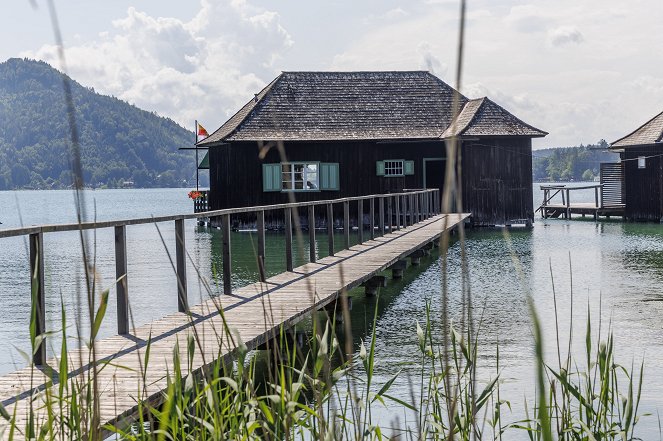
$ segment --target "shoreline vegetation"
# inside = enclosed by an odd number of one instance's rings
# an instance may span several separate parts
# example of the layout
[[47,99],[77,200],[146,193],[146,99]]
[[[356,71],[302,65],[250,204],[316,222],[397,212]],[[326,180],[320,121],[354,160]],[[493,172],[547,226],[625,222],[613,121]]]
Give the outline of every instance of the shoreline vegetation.
[[[267,369],[258,369],[257,357],[246,349],[236,329],[218,330],[219,347],[226,345],[229,338],[237,348],[233,359],[213,360],[206,369],[192,372],[190,367],[201,343],[195,335],[177,345],[186,346],[186,358],[176,345],[166,374],[169,385],[156,404],[142,403],[141,390],[137,390],[138,419],[131,424],[96,427],[99,390],[92,369],[87,380],[78,382],[67,378],[71,341],[64,311],[61,320],[62,345],[60,349],[57,384],[34,396],[28,415],[10,414],[0,405],[0,414],[7,423],[0,435],[8,439],[31,439],[58,440],[81,439],[102,440],[111,433],[124,440],[317,439],[321,440],[362,439],[503,440],[520,434],[531,440],[638,440],[635,430],[641,416],[638,411],[643,382],[643,362],[638,366],[619,365],[610,327],[594,321],[587,310],[583,352],[580,358],[575,358],[570,336],[577,332],[572,322],[568,324],[569,342],[561,341],[555,300],[556,346],[557,360],[544,360],[544,340],[534,304],[528,292],[523,293],[529,304],[536,369],[534,395],[525,397],[524,419],[510,422],[511,401],[499,390],[503,371],[499,363],[500,344],[495,344],[496,369],[489,377],[477,373],[483,368],[477,351],[482,330],[482,316],[473,316],[468,308],[460,323],[452,325],[443,317],[433,317],[429,301],[420,321],[403,325],[411,329],[410,339],[417,342],[418,353],[411,357],[418,378],[410,379],[409,394],[396,395],[389,389],[402,373],[397,367],[391,367],[391,379],[377,384],[374,373],[382,355],[376,350],[378,309],[376,305],[366,338],[357,346],[352,343],[347,302],[338,302],[346,307],[333,313],[317,313],[311,318],[307,340],[298,346],[284,329],[267,346]],[[98,295],[90,334],[77,342],[92,347],[105,315],[109,294],[106,290]],[[396,406],[412,417],[407,421],[379,419],[380,409]],[[150,341],[148,342],[138,376],[150,366]],[[513,272],[521,273],[518,257],[512,253]],[[39,345],[39,336],[31,334],[34,349]],[[443,264],[443,255],[433,264]],[[551,279],[553,299],[557,295]]]

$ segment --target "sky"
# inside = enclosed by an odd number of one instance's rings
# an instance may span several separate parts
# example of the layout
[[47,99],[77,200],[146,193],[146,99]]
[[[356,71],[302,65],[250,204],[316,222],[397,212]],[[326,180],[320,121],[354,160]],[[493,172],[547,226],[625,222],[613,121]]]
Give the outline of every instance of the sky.
[[[218,127],[282,71],[315,70],[428,70],[454,87],[458,44],[459,0],[196,0],[187,2],[171,0],[54,0],[64,42],[68,72],[79,83],[172,119],[192,130],[196,118],[210,131]],[[551,133],[547,137],[533,141],[536,148],[589,144],[605,138],[609,143],[627,134],[663,110],[663,0],[468,0],[463,58],[461,91],[470,98],[487,96],[529,124]],[[45,60],[60,70],[46,0],[12,0],[11,8],[3,5],[1,18],[0,61],[16,56]]]

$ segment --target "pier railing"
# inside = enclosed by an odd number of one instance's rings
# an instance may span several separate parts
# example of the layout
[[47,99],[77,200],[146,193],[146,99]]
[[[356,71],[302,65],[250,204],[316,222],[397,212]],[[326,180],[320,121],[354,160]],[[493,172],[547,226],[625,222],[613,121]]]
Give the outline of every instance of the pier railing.
[[[597,184],[576,186],[568,186],[564,184],[541,185],[540,188],[543,192],[543,201],[536,211],[540,211],[543,218],[553,217],[557,218],[563,215],[565,219],[570,219],[572,214],[591,215],[596,219],[600,216],[604,216],[623,215],[624,204],[615,203],[611,192],[607,204],[606,201],[606,194],[604,194],[604,183]],[[571,197],[572,192],[580,190],[594,190],[594,202],[572,202]]]
[[[298,210],[302,209],[308,217],[308,233],[310,243],[315,243],[315,212],[320,209],[327,219],[328,255],[333,256],[335,252],[334,241],[334,205],[341,204],[343,212],[343,237],[345,250],[350,248],[350,216],[351,204],[355,205],[358,222],[358,239],[361,244],[366,240],[363,227],[365,216],[368,208],[368,238],[373,239],[377,236],[412,225],[440,213],[441,203],[439,188],[404,192],[262,206],[242,207],[177,215],[105,221],[33,226],[9,229],[0,229],[0,238],[28,236],[33,318],[35,329],[33,334],[42,337],[33,355],[34,365],[42,365],[46,362],[45,295],[44,275],[45,271],[43,234],[59,232],[114,228],[115,244],[117,318],[117,334],[128,334],[130,329],[127,266],[126,228],[133,225],[167,222],[174,222],[176,249],[175,263],[177,287],[178,310],[187,314],[189,307],[187,293],[186,256],[184,221],[189,219],[212,218],[221,218],[223,267],[223,294],[231,294],[231,216],[255,212],[258,241],[258,262],[261,282],[265,280],[265,213],[282,211],[285,225],[285,258],[287,271],[293,271],[293,213],[300,215]],[[309,262],[316,262],[315,246],[310,246]]]

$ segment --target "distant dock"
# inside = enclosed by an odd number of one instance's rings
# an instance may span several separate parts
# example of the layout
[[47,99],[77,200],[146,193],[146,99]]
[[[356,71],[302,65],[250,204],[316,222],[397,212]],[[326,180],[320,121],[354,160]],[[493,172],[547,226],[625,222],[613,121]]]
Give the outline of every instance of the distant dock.
[[[540,211],[543,218],[557,218],[562,217],[566,219],[571,219],[572,215],[591,216],[596,220],[601,216],[609,218],[613,216],[624,216],[624,205],[621,201],[621,191],[617,196],[613,188],[607,188],[605,183],[581,186],[570,186],[562,184],[542,185],[540,187],[544,194],[543,201],[536,211]],[[594,189],[594,202],[572,202],[572,195],[574,191]]]

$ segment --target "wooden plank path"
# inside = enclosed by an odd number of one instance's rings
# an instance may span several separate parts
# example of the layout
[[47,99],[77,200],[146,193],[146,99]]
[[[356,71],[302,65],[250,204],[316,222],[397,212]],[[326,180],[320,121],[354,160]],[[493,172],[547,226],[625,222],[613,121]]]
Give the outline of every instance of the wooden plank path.
[[[187,341],[194,333],[198,342],[191,368],[196,371],[220,358],[231,357],[240,340],[251,350],[278,335],[281,326],[288,328],[336,299],[342,291],[356,287],[410,254],[440,237],[444,229],[452,229],[469,217],[469,214],[435,215],[415,224],[353,246],[330,256],[256,283],[234,290],[232,294],[213,298],[190,308],[190,313],[175,313],[150,323],[130,329],[130,333],[99,340],[96,344],[97,367],[85,363],[90,357],[90,350],[86,348],[69,351],[69,377],[85,382],[95,368],[100,392],[99,400],[102,424],[124,424],[137,412],[137,395],[154,403],[158,402],[167,385],[166,373],[172,368],[174,348],[178,348],[184,375],[188,374],[187,357]],[[0,377],[0,400],[10,416],[16,411],[18,427],[24,426],[31,400],[35,409],[42,407],[46,389],[57,395],[58,359],[49,359],[43,368],[28,367]],[[144,365],[148,339],[150,343],[150,360],[148,366]],[[43,421],[46,412],[42,409],[39,418]]]

